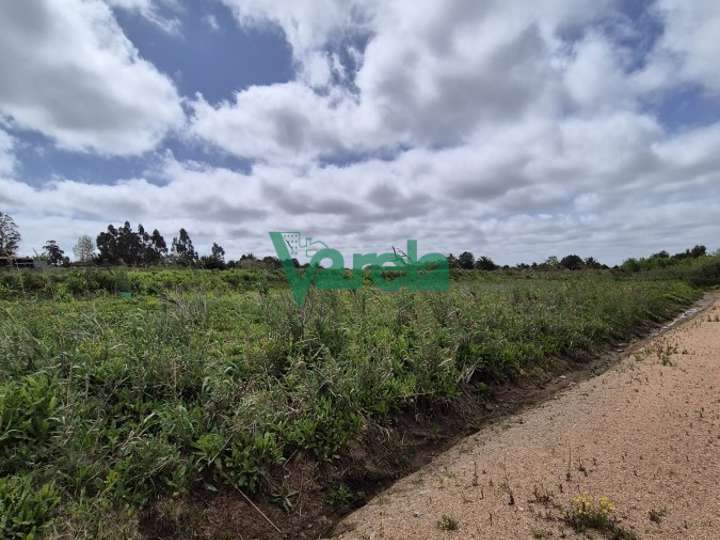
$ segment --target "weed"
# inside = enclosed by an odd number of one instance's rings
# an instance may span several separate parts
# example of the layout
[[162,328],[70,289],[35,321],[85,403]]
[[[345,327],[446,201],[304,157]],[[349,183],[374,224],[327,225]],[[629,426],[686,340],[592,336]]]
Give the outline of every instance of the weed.
[[565,514],[565,521],[578,533],[584,533],[590,530],[595,530],[614,540],[636,540],[638,535],[621,527],[613,516],[615,505],[606,497],[601,497],[596,501],[593,497],[586,495],[578,495],[572,499],[570,510]]
[[533,489],[533,496],[528,502],[540,504],[547,506],[554,502],[554,493],[548,490],[542,485],[538,486],[536,485]]
[[441,518],[437,523],[437,527],[441,530],[448,531],[457,531],[459,528],[459,522],[454,518],[444,513]]
[[341,483],[330,490],[327,496],[327,501],[332,505],[338,507],[343,507],[349,505],[355,500],[355,496],[351,490],[346,485]]
[[660,509],[651,509],[648,513],[648,517],[650,521],[654,523],[659,525],[663,519],[667,514],[667,510],[664,508]]
[[40,535],[43,530],[47,528],[51,519],[60,500],[59,495],[54,485],[48,484],[36,486],[29,476],[0,478],[0,538],[33,538]]
[[[196,487],[208,489],[237,488],[248,494],[262,492],[288,511],[297,501],[291,487],[273,485],[271,471],[301,451],[322,462],[346,455],[347,444],[369,423],[385,426],[402,409],[415,406],[420,398],[428,406],[446,403],[468,389],[485,396],[495,385],[544,366],[547,359],[589,350],[626,338],[650,317],[670,317],[700,294],[682,281],[620,279],[607,275],[522,278],[462,278],[449,292],[384,294],[374,290],[312,291],[302,309],[272,275],[241,271],[146,270],[0,274],[0,472],[7,494],[1,515],[26,523],[20,534],[43,534],[47,525],[63,537],[102,537],[90,515],[125,516],[121,537],[131,538],[140,508],[157,499],[178,502]],[[350,503],[354,495],[340,486],[328,495],[338,505]],[[135,292],[131,301],[113,295],[121,285]],[[165,509],[168,520],[182,522],[184,514]],[[509,503],[516,500],[506,480]],[[472,484],[482,483],[475,469]]]

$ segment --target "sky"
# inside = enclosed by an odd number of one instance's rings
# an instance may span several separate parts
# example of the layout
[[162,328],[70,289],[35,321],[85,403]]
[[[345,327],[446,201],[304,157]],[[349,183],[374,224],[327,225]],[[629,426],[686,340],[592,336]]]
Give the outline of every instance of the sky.
[[20,252],[29,255],[53,238],[70,254],[77,238],[127,221],[161,231],[168,242],[184,226],[202,254],[217,240],[232,259],[244,253],[274,254],[268,231],[298,231],[347,254],[388,251],[417,239],[420,252],[457,253],[468,250],[506,265],[575,253],[611,264],[662,250],[679,251],[698,243],[720,249],[720,63],[716,39],[720,32],[720,2],[713,0],[33,0],[0,2],[0,210],[13,216],[23,237]]

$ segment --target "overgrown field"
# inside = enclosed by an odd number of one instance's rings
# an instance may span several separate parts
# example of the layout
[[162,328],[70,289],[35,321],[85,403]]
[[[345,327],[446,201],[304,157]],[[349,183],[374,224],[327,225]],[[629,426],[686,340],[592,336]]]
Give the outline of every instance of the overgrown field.
[[28,535],[131,538],[137,531],[136,512],[159,499],[177,500],[200,483],[208,490],[231,485],[249,494],[278,492],[267,472],[301,451],[321,460],[335,460],[365,425],[383,423],[420,398],[430,403],[453,399],[467,384],[479,389],[543,368],[549,358],[575,356],[624,339],[645,322],[667,320],[702,294],[684,280],[617,279],[608,273],[587,272],[556,278],[473,277],[454,282],[449,293],[384,293],[374,290],[312,293],[303,309],[296,307],[288,290],[261,286],[244,292],[229,288],[202,293],[165,287],[161,295],[146,286],[130,300],[111,295],[76,296],[65,281],[48,294],[20,296],[5,284],[5,299],[0,301],[0,538],[24,538]]

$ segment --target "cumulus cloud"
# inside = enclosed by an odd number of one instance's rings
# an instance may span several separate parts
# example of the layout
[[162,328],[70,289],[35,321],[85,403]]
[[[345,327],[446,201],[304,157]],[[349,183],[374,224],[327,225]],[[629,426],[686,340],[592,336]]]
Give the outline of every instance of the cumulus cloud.
[[0,175],[5,175],[10,174],[15,170],[16,164],[16,159],[14,155],[14,150],[15,142],[14,138],[0,128]]
[[[423,249],[448,253],[468,249],[489,254],[501,262],[541,259],[551,254],[578,251],[614,262],[631,253],[683,248],[687,244],[702,242],[710,244],[717,234],[716,214],[720,207],[720,174],[716,165],[720,142],[718,125],[668,137],[651,119],[618,116],[606,119],[604,129],[594,134],[579,119],[566,120],[558,135],[549,123],[527,128],[527,136],[507,131],[482,150],[473,142],[445,150],[413,149],[390,160],[371,159],[347,165],[258,164],[248,173],[168,158],[151,181],[145,178],[124,180],[112,185],[92,185],[61,179],[35,189],[17,180],[0,180],[0,206],[12,210],[31,245],[41,243],[47,231],[35,231],[37,220],[64,221],[59,240],[70,243],[78,233],[96,234],[110,222],[118,223],[125,219],[158,228],[169,236],[181,226],[191,231],[201,249],[208,249],[211,242],[219,239],[233,257],[249,250],[259,254],[271,253],[267,230],[299,230],[346,251],[381,250],[400,245],[408,238],[419,238]],[[625,137],[611,136],[626,129]]]
[[657,47],[651,68],[662,71],[667,70],[667,78],[674,83],[690,82],[701,85],[706,91],[716,95],[720,94],[720,72],[717,68],[717,37],[720,33],[720,4],[712,0],[700,0],[689,2],[678,0],[658,0],[654,9],[663,22],[664,30]]
[[[195,105],[194,133],[231,153],[252,159],[263,158],[257,147],[270,147],[272,159],[316,158],[351,149],[362,152],[393,150],[400,146],[446,146],[460,144],[468,138],[521,120],[528,115],[553,115],[563,107],[563,92],[573,94],[581,106],[594,106],[612,82],[606,73],[616,72],[616,78],[623,79],[608,41],[599,36],[570,52],[564,49],[561,33],[600,18],[613,2],[565,2],[552,0],[529,6],[505,2],[426,2],[421,10],[411,1],[379,2],[295,2],[279,8],[276,3],[263,0],[244,1],[226,0],[241,25],[274,24],[280,27],[292,48],[299,67],[299,80],[282,85],[248,89],[237,94],[234,102],[210,107],[200,99]],[[283,122],[288,122],[287,140],[283,140]],[[596,69],[602,59],[605,73]],[[265,117],[268,126],[257,127]],[[618,83],[615,94],[624,92]],[[598,80],[587,80],[590,72]]]
[[[371,118],[361,116],[355,106],[345,100],[343,96],[320,96],[301,83],[293,82],[266,86],[254,86],[236,94],[234,102],[225,102],[215,106],[210,105],[200,96],[193,104],[192,127],[194,134],[221,147],[225,150],[242,157],[266,161],[306,162],[322,155],[331,155],[345,149],[361,147],[370,131]],[[355,122],[347,125],[351,117]]]
[[210,103],[200,95],[189,101],[188,135],[251,162],[248,172],[168,157],[159,170],[104,186],[60,178],[33,188],[7,173],[0,183],[0,206],[13,210],[29,244],[42,243],[41,227],[60,223],[69,243],[79,233],[95,234],[109,223],[129,219],[169,234],[186,226],[202,250],[218,239],[234,258],[242,252],[271,253],[268,230],[298,230],[349,252],[383,250],[416,237],[425,251],[456,252],[469,249],[507,263],[536,260],[573,251],[614,263],[626,256],[718,241],[720,200],[720,119],[708,117],[707,124],[675,132],[649,104],[687,84],[699,85],[711,96],[719,87],[711,53],[717,10],[714,3],[659,0],[645,8],[645,15],[660,23],[659,35],[639,37],[621,2],[589,0],[545,0],[533,3],[463,0],[416,2],[305,0],[280,4],[266,0],[223,0],[232,10],[238,24],[249,27],[271,26],[281,31],[292,48],[298,77],[287,83],[248,87],[220,103]]
[[180,32],[181,26],[181,22],[176,16],[167,14],[179,11],[181,8],[177,0],[105,0],[111,7],[137,13],[166,32],[176,34]]
[[62,148],[113,155],[130,155],[142,153],[156,147],[169,130],[179,125],[184,120],[179,97],[173,83],[150,63],[140,57],[137,50],[124,34],[107,5],[99,0],[68,0],[64,2],[44,0],[35,2],[3,2],[0,7],[0,72],[7,74],[0,78],[0,116],[23,128],[37,131],[51,138]]

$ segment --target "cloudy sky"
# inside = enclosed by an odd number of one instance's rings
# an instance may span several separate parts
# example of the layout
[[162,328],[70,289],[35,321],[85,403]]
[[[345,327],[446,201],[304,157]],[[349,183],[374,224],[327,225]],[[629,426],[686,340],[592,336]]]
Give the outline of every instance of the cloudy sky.
[[78,234],[96,235],[110,223],[131,222],[160,230],[168,240],[183,225],[203,252],[216,239],[232,258],[249,251],[263,255],[272,253],[268,230],[299,231],[347,252],[385,251],[409,238],[418,239],[420,251],[487,253],[500,263],[538,260],[574,252],[610,263],[663,249],[678,250],[697,243],[720,248],[720,2],[713,0],[102,0],[0,0],[0,210],[13,215],[23,234],[23,254],[54,238],[69,252]]

